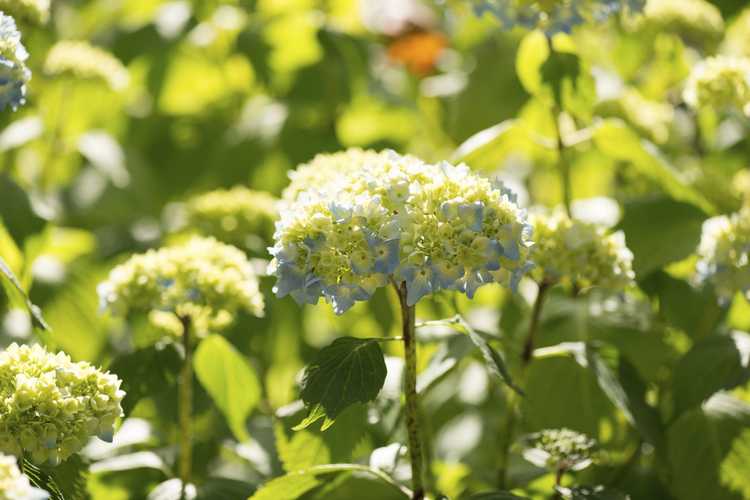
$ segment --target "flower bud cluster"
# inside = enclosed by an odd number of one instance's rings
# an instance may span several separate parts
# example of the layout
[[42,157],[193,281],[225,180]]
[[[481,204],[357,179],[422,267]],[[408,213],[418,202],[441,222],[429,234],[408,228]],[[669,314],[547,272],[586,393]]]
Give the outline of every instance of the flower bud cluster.
[[21,471],[18,465],[16,457],[7,455],[0,453],[0,500],[40,500],[50,498],[47,493],[39,489],[32,487],[28,478]]
[[594,458],[596,441],[584,434],[565,428],[559,429],[546,429],[531,435],[528,440],[530,449],[523,455],[534,463],[554,471],[580,470],[591,464]]
[[128,85],[129,75],[127,68],[116,57],[106,50],[94,46],[84,41],[76,41],[64,40],[56,43],[49,51],[44,66],[44,73],[54,76],[67,75],[82,79],[99,79],[108,85],[114,90],[121,90]]
[[160,326],[175,324],[175,319],[189,317],[199,334],[220,330],[231,324],[237,310],[244,310],[257,316],[263,316],[264,303],[257,277],[245,254],[235,247],[221,243],[213,238],[194,237],[181,245],[154,250],[134,256],[112,270],[107,280],[99,285],[98,290],[102,308],[108,309],[115,315],[125,316],[132,312],[149,314],[151,320]]
[[750,116],[750,59],[730,56],[717,56],[706,59],[694,67],[688,79],[683,95],[685,102],[695,109],[716,109],[717,111],[738,110]]
[[277,199],[265,192],[254,191],[241,186],[226,190],[216,190],[196,196],[186,202],[187,216],[187,225],[201,234],[213,237],[223,242],[245,249],[249,249],[259,252],[264,251],[272,239],[274,224],[277,214],[276,205]]
[[406,284],[407,303],[412,306],[422,297],[440,290],[457,290],[471,297],[482,284],[497,282],[514,287],[531,265],[527,260],[530,229],[512,194],[473,172],[465,165],[456,166],[446,163],[431,165],[412,157],[386,152],[358,167],[349,166],[326,185],[300,194],[297,200],[285,207],[277,224],[271,269],[278,279],[274,290],[280,298],[289,294],[299,303],[316,303],[322,295],[332,304],[336,313],[343,313],[357,301],[367,300],[376,289],[392,282]]
[[21,35],[13,18],[4,14],[0,10],[0,111],[8,107],[14,110],[25,103],[26,91],[26,85],[31,77],[31,73],[24,62],[28,59],[28,54],[21,42]]
[[737,292],[741,292],[750,298],[750,208],[745,207],[740,212],[727,216],[720,216],[709,219],[704,223],[702,237],[698,250],[699,260],[697,264],[698,277],[701,282],[710,283],[714,288],[719,298],[724,302],[730,301]]
[[622,11],[639,11],[643,6],[643,0],[564,0],[560,1],[538,0],[473,0],[474,8],[478,16],[490,11],[502,24],[504,29],[510,30],[517,26],[529,29],[541,29],[550,34],[561,32],[570,32],[574,26],[586,23],[595,23],[602,22],[615,13]]
[[572,219],[560,210],[551,213],[535,212],[530,217],[534,232],[535,244],[532,248],[531,257],[536,266],[532,274],[539,283],[570,283],[582,288],[599,287],[619,291],[631,284],[634,278],[632,267],[633,255],[625,244],[624,234],[620,232],[610,233],[602,226]]
[[42,347],[13,344],[0,354],[0,451],[18,456],[22,454],[37,464],[47,463],[56,464],[80,450],[92,435],[111,442],[116,419],[122,416],[121,402],[125,394],[120,388],[121,381],[113,374],[103,372],[86,362],[73,362],[66,353],[51,354]]
[[50,10],[50,0],[0,0],[0,11],[10,14],[21,20],[27,20],[36,24],[45,24],[49,18]]

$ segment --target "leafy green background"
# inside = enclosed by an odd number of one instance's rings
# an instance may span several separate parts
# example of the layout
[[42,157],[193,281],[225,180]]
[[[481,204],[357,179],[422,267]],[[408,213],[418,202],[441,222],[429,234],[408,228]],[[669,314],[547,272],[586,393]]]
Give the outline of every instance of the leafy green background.
[[[189,0],[53,0],[53,17],[47,26],[20,24],[34,74],[25,108],[0,113],[0,255],[51,328],[33,330],[22,294],[3,279],[1,344],[37,341],[108,368],[124,379],[126,420],[114,445],[92,444],[85,452],[87,496],[111,500],[174,497],[177,350],[170,344],[151,345],[154,333],[145,322],[123,323],[100,313],[95,288],[115,262],[168,240],[170,206],[198,192],[241,184],[278,194],[287,182],[286,171],[316,154],[354,146],[397,149],[433,161],[457,159],[520,190],[522,203],[553,206],[563,202],[551,107],[563,107],[585,137],[564,152],[571,169],[573,200],[608,196],[619,209],[618,224],[635,256],[638,287],[619,298],[592,293],[573,299],[553,288],[541,320],[539,347],[548,347],[521,376],[520,359],[531,307],[524,294],[513,296],[493,285],[482,288],[473,302],[443,294],[419,304],[419,320],[465,316],[474,335],[425,327],[419,348],[423,422],[430,442],[428,484],[454,499],[502,488],[528,498],[550,498],[554,476],[523,461],[515,437],[545,428],[566,426],[597,438],[605,459],[575,476],[576,484],[602,484],[641,499],[750,499],[750,378],[749,351],[750,306],[742,296],[722,307],[710,289],[696,288],[691,278],[701,226],[707,217],[738,210],[743,198],[731,181],[750,161],[749,129],[728,147],[714,143],[710,119],[697,120],[680,104],[679,88],[696,56],[717,50],[676,31],[635,30],[620,19],[577,30],[572,42],[551,57],[543,36],[501,31],[495,19],[474,17],[465,1],[426,3],[428,18],[410,18],[404,5],[394,8],[405,22],[380,26],[355,0]],[[388,290],[337,318],[326,305],[304,307],[272,297],[270,278],[261,283],[269,305],[265,319],[241,317],[225,336],[204,339],[195,356],[195,467],[200,499],[243,499],[275,477],[254,498],[390,499],[404,496],[369,470],[309,469],[327,464],[358,464],[404,478],[405,459],[391,445],[405,441],[400,410],[400,347],[394,342],[368,344],[385,352],[388,375],[375,403],[336,408],[336,422],[324,431],[315,420],[293,430],[308,415],[300,400],[303,366],[316,360],[336,338],[398,335],[398,301]],[[131,81],[125,92],[114,92],[100,82],[48,77],[42,70],[47,51],[56,40],[85,39],[111,50],[129,69]],[[674,113],[663,127],[620,102],[596,100],[592,67],[618,76],[624,85]],[[421,29],[446,42],[442,58],[419,75],[393,57],[395,45]],[[741,11],[743,1],[716,2],[728,23]],[[499,380],[510,374],[524,390],[518,414],[511,412],[519,396]],[[416,44],[400,57],[425,58],[425,48]],[[379,382],[348,402],[369,398]],[[81,140],[94,141],[97,156]]]

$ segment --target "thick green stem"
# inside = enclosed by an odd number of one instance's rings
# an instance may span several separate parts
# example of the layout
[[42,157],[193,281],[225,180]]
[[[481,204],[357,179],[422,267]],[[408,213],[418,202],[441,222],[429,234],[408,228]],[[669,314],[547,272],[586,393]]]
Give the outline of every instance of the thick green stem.
[[181,482],[181,500],[186,500],[186,489],[191,480],[192,458],[192,383],[193,375],[192,356],[191,321],[189,316],[180,317],[183,329],[183,336],[184,358],[179,380],[179,438],[180,442],[179,451],[179,475]]
[[415,326],[415,307],[407,305],[406,294],[406,286],[402,283],[398,290],[402,313],[403,335],[405,362],[404,375],[405,410],[405,417],[408,436],[409,452],[411,462],[413,491],[412,500],[420,500],[424,498],[423,471],[423,461],[422,448],[418,416],[418,397],[416,388],[417,376],[417,360]]

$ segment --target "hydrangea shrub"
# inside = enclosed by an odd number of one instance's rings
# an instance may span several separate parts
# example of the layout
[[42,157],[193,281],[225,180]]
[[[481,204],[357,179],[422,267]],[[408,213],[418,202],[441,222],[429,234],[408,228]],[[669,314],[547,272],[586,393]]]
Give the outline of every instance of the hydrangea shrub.
[[42,347],[12,344],[0,354],[0,452],[27,457],[37,464],[48,463],[57,464],[80,450],[93,435],[111,442],[115,422],[122,414],[121,402],[125,394],[120,388],[121,381],[114,375],[100,370],[86,362],[74,362],[64,353],[52,354]]
[[0,11],[0,111],[8,107],[14,110],[25,103],[26,97],[26,86],[31,77],[31,73],[25,63],[28,58],[28,54],[21,41],[21,34],[18,30],[14,19]]
[[348,172],[343,172],[324,187],[301,193],[296,201],[284,210],[277,225],[271,271],[278,279],[274,290],[279,297],[290,295],[299,303],[316,304],[321,296],[332,304],[336,313],[342,314],[357,301],[367,300],[375,290],[392,282],[406,284],[408,305],[414,305],[421,297],[443,290],[457,290],[471,297],[481,285],[495,281],[514,287],[530,266],[528,260],[530,229],[512,194],[473,172],[465,165],[427,164],[415,158],[388,152]]
[[245,254],[237,248],[220,242],[213,238],[193,237],[183,244],[135,255],[112,270],[107,280],[99,285],[98,290],[102,308],[109,310],[115,315],[126,316],[130,313],[141,313],[150,314],[150,319],[159,326],[174,330],[176,334],[180,333],[178,318],[189,316],[198,334],[219,331],[230,324],[239,309],[257,316],[263,316],[264,301],[259,289],[258,279]]

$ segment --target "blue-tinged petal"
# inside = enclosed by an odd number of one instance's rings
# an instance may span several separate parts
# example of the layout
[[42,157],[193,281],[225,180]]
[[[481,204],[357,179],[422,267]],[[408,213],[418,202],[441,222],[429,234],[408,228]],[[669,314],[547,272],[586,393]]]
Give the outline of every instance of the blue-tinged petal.
[[374,245],[371,244],[372,252],[375,258],[373,268],[375,272],[379,273],[390,274],[394,272],[399,265],[400,257],[399,239],[391,239],[389,240],[382,240]]
[[163,288],[168,288],[172,287],[175,283],[175,280],[171,278],[158,278],[157,281],[158,285]]
[[317,304],[322,292],[321,279],[310,272],[306,277],[302,287],[291,291],[290,294],[295,301],[300,305],[307,304]]
[[356,301],[366,300],[370,297],[365,290],[358,286],[354,285],[334,285],[336,286],[324,287],[323,292],[326,297],[331,303],[336,314],[342,314],[352,307]]
[[453,219],[459,216],[458,204],[450,201],[446,201],[440,204],[440,208],[441,214],[444,219],[449,220]]
[[476,232],[481,231],[482,227],[484,210],[484,206],[481,202],[477,201],[478,202],[461,204],[457,208],[459,217],[471,230]]
[[402,269],[401,272],[407,287],[407,305],[412,306],[416,304],[422,297],[429,294],[433,291],[432,280],[432,272],[429,266],[426,265],[422,266],[408,266]]
[[370,275],[361,279],[360,281],[360,285],[364,291],[368,294],[368,298],[379,288],[386,286],[388,283],[388,277],[384,274],[378,273],[374,273]]
[[374,260],[373,256],[369,252],[363,251],[356,251],[350,258],[350,264],[354,272],[359,275],[366,275],[370,274],[373,268]]
[[462,281],[462,291],[466,294],[468,298],[473,299],[477,289],[483,285],[492,282],[492,276],[487,272],[483,270],[477,270],[475,269],[466,274]]
[[502,247],[504,256],[510,260],[517,261],[520,257],[519,247],[517,241],[510,240],[502,242]]
[[486,258],[485,269],[491,271],[495,271],[500,269],[500,258],[505,254],[504,248],[498,241],[493,239],[489,241],[485,250],[485,260]]
[[511,275],[510,287],[513,292],[517,292],[517,289],[520,282],[524,275],[534,267],[534,263],[528,262],[523,265],[523,266],[518,268],[513,271]]
[[441,260],[432,261],[431,265],[433,276],[433,287],[435,290],[440,289],[451,289],[455,288],[456,284],[463,276],[465,271],[464,267],[455,264],[447,260]]
[[273,292],[280,298],[281,298],[289,294],[294,290],[300,289],[304,287],[306,277],[305,272],[300,269],[296,266],[288,263],[280,263],[276,271],[277,281],[273,288]]
[[318,234],[313,237],[309,236],[305,237],[303,241],[304,245],[312,252],[316,252],[319,251],[325,242],[325,236],[322,234]]

